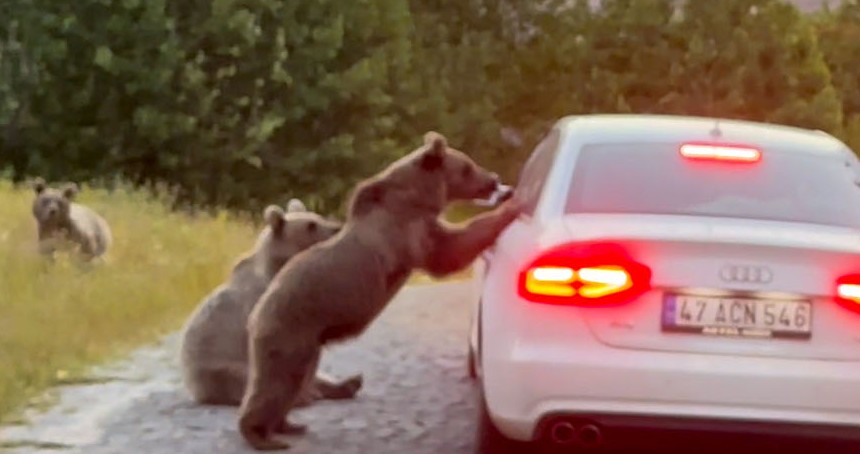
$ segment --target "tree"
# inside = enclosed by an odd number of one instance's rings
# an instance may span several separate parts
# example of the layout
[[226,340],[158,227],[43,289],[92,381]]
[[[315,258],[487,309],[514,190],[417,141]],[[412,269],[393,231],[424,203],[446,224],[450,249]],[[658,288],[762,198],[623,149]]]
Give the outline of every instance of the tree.
[[844,0],[836,10],[827,9],[815,19],[818,45],[822,51],[832,76],[834,85],[841,96],[844,122],[842,136],[855,152],[860,152],[860,75],[860,16],[860,0]]
[[140,185],[173,187],[181,204],[229,207],[257,211],[267,204],[298,196],[323,213],[338,210],[353,184],[414,147],[425,130],[435,129],[512,183],[532,147],[555,119],[572,113],[644,112],[718,116],[784,123],[839,133],[860,147],[860,97],[854,65],[860,55],[857,0],[813,23],[785,0],[651,1],[603,0],[597,10],[589,0],[379,0],[288,2],[281,0],[93,0],[9,0],[0,4],[0,46],[0,149],[19,177],[38,174],[51,178],[90,180],[121,175]]
[[671,0],[656,0],[645,2],[625,0],[605,0],[597,9],[587,0],[547,2],[533,16],[534,31],[521,46],[516,56],[519,63],[513,71],[516,77],[507,79],[506,98],[498,114],[502,123],[513,126],[523,133],[525,146],[518,150],[514,158],[508,160],[510,168],[516,169],[556,119],[563,116],[577,114],[623,112],[659,112],[661,99],[671,90],[669,74],[673,63],[684,55],[683,41],[676,36],[672,23],[673,9]]
[[830,74],[817,44],[813,29],[800,12],[792,5],[779,0],[726,0],[718,2],[688,1],[684,3],[681,18],[677,25],[680,35],[688,42],[684,58],[678,61],[671,70],[673,91],[664,100],[664,109],[670,112],[738,118],[787,124],[836,132],[842,122],[838,95],[831,83]]
[[22,52],[31,62],[30,75],[39,81],[23,93],[29,117],[20,127],[23,161],[18,163],[18,174],[39,174],[51,178],[82,180],[113,174],[125,153],[141,145],[134,141],[139,136],[132,120],[138,108],[167,98],[170,93],[169,83],[180,56],[169,22],[163,11],[164,1],[143,2],[134,0],[110,1],[53,2],[49,0],[16,1],[11,16],[21,31]]
[[216,204],[261,206],[275,197],[300,196],[320,210],[336,209],[349,188],[359,178],[375,170],[397,152],[399,118],[391,113],[398,89],[398,77],[409,65],[408,8],[402,0],[287,2],[277,0],[176,2],[171,5],[187,58],[180,72],[181,111],[190,113],[198,122],[184,141],[199,143],[181,155],[182,188],[203,192],[190,198]]
[[278,0],[83,0],[76,2],[33,0],[17,5],[13,16],[28,33],[22,39],[26,51],[36,59],[42,77],[36,91],[29,95],[33,121],[25,130],[26,158],[22,171],[57,178],[84,180],[120,173],[139,184],[167,183],[177,189],[181,201],[257,210],[265,204],[298,195],[324,211],[337,208],[350,185],[398,152],[400,118],[391,112],[400,89],[398,79],[409,69],[409,11],[405,0],[285,2]]
[[494,116],[498,107],[509,94],[504,91],[504,81],[510,79],[518,67],[518,55],[515,50],[518,33],[533,7],[530,2],[495,0],[412,0],[410,3],[414,26],[411,36],[413,61],[411,74],[404,82],[407,88],[404,116],[408,118],[407,129],[411,135],[419,135],[429,129],[436,129],[445,134],[453,145],[467,151],[483,165],[501,170],[503,166],[497,153],[501,144],[499,124]]

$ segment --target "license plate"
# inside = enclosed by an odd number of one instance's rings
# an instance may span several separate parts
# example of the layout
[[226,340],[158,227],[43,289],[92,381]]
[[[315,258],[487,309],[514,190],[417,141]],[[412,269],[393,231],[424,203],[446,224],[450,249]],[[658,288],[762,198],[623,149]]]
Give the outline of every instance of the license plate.
[[812,313],[812,305],[809,301],[772,300],[745,298],[667,294],[664,300],[662,326],[665,331],[694,333],[699,334],[743,337],[808,339],[811,335]]

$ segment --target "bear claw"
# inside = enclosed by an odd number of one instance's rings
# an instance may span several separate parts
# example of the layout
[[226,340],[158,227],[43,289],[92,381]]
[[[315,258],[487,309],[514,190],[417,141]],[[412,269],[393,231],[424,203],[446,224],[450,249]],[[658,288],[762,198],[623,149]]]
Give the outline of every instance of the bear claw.
[[274,432],[280,434],[292,435],[296,435],[305,434],[307,431],[307,425],[295,423],[285,420],[275,428]]
[[362,388],[363,384],[363,375],[356,375],[349,378],[345,381],[345,385],[348,390],[351,391],[351,395],[353,396]]

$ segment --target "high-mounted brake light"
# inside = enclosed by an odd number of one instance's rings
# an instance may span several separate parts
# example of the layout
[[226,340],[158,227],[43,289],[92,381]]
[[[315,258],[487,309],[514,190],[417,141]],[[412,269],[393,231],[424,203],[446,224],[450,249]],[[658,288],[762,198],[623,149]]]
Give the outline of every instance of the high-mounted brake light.
[[835,299],[842,305],[847,308],[856,312],[860,312],[860,274],[850,274],[837,279],[836,292]]
[[680,146],[680,154],[686,158],[741,162],[758,162],[761,158],[761,152],[758,148],[742,145],[717,144],[699,143],[686,143]]
[[630,258],[619,245],[608,243],[567,243],[549,250],[526,266],[520,276],[519,285],[519,295],[530,301],[543,303],[590,306],[603,306],[624,303],[650,288],[650,269]]

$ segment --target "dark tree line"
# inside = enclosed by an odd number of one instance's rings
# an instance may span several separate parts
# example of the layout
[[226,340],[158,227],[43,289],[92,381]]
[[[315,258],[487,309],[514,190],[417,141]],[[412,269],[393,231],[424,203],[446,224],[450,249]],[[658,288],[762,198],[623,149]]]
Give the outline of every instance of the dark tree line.
[[854,0],[810,16],[782,0],[672,1],[605,0],[597,11],[587,1],[451,0],[372,0],[295,2],[280,0],[4,0],[0,6],[0,136],[0,166],[18,181],[32,176],[103,183],[119,179],[147,188],[169,187],[181,204],[255,210],[266,204],[298,195],[322,211],[337,211],[352,184],[416,145],[422,133],[433,128],[447,135],[455,146],[475,153],[478,160],[512,180],[530,148],[555,118],[569,114],[596,112],[642,112],[711,115],[785,123],[829,131],[860,150],[860,24],[860,2]]

